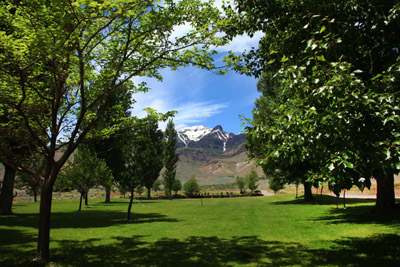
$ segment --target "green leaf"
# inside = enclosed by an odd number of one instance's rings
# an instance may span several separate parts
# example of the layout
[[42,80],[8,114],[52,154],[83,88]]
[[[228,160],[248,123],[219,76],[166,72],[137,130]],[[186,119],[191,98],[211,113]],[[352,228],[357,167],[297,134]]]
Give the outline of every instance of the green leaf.
[[400,162],[399,162],[398,163],[397,162],[395,166],[397,170],[400,170]]
[[345,161],[344,163],[347,168],[349,168],[353,169],[354,167],[354,166],[351,162]]
[[372,81],[377,79],[382,76],[382,74],[378,74],[372,78],[371,79]]

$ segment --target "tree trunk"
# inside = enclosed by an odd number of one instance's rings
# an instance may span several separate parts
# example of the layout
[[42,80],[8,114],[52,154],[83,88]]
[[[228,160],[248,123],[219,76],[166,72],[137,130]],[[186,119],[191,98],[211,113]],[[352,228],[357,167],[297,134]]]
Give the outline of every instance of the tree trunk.
[[323,197],[322,198],[323,192],[323,190],[324,186],[323,185],[321,186],[320,199],[319,197],[320,201],[321,206],[322,205],[322,201]]
[[346,188],[344,191],[343,197],[343,201],[344,209],[346,209]]
[[151,188],[147,188],[147,199],[151,199]]
[[106,194],[105,203],[111,203],[111,196],[110,198],[111,194],[111,187],[106,187]]
[[375,208],[378,211],[390,210],[394,208],[395,206],[395,202],[394,181],[394,176],[391,172],[387,174],[383,174],[376,179],[377,183],[377,196]]
[[81,192],[80,199],[79,207],[78,212],[82,211],[81,210],[82,205],[82,201],[84,194],[84,192]]
[[133,201],[134,192],[134,188],[131,188],[130,200],[128,208],[127,219],[129,222],[131,219],[131,209]]
[[88,206],[88,191],[89,191],[88,189],[85,193],[85,205]]
[[337,209],[338,209],[339,199],[339,195],[337,195],[336,198]]
[[34,196],[34,202],[37,202],[37,188],[34,188],[33,192]]
[[308,182],[304,182],[304,200],[308,201],[312,201],[314,199],[312,193],[312,183]]
[[4,165],[5,169],[4,177],[0,195],[0,200],[1,206],[0,204],[1,214],[4,215],[8,215],[12,214],[12,209],[13,195],[16,171],[7,165]]
[[298,197],[298,189],[299,185],[300,184],[296,183],[296,200]]
[[49,258],[50,227],[51,211],[52,199],[53,187],[52,185],[45,184],[42,188],[41,193],[40,208],[38,233],[37,252],[37,258],[45,262],[47,262]]

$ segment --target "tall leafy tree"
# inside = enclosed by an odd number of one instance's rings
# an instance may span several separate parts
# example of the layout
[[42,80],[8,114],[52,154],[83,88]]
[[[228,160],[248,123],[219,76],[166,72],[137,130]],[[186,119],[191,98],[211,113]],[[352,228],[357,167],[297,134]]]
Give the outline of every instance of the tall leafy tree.
[[257,173],[253,167],[250,172],[246,175],[246,182],[247,186],[251,192],[252,195],[253,191],[257,189],[258,188],[258,184],[259,178]]
[[[0,187],[0,213],[3,215],[7,215],[12,214],[12,207],[14,186],[16,173],[15,169],[9,165],[3,162],[4,166],[4,172],[3,181]],[[0,146],[6,146],[10,149],[13,149],[16,155],[21,148],[22,138],[16,143],[15,137],[8,136],[5,132],[0,140]],[[0,123],[3,124],[9,123],[11,118],[14,114],[9,110],[3,107],[2,103],[0,102],[1,107],[0,112]],[[3,31],[9,34],[13,34],[13,28],[11,24],[6,20],[0,17],[0,31]],[[15,8],[7,10],[10,16],[15,15],[16,9]],[[14,127],[18,127],[17,123],[12,126]],[[21,150],[24,151],[24,149]]]
[[285,184],[283,179],[279,179],[282,177],[276,176],[271,176],[268,182],[269,186],[270,189],[274,191],[275,195],[281,190],[283,189]]
[[17,189],[24,190],[29,194],[33,195],[34,202],[37,202],[37,197],[40,192],[40,188],[38,182],[37,184],[37,180],[33,177],[25,173],[21,173],[17,175],[17,178],[15,182],[15,186]]
[[[312,161],[314,159],[318,159],[316,153],[293,157],[283,159],[275,149],[285,144],[279,131],[281,131],[280,124],[282,122],[281,113],[282,109],[291,96],[284,95],[284,90],[280,88],[280,84],[273,78],[273,73],[263,72],[257,84],[257,89],[263,96],[255,101],[255,105],[253,121],[253,125],[263,125],[265,129],[271,129],[268,133],[263,133],[263,138],[268,137],[268,141],[256,138],[252,133],[253,128],[248,136],[248,141],[246,146],[251,157],[263,159],[268,151],[273,151],[274,154],[266,160],[260,161],[264,172],[267,176],[282,180],[281,183],[296,183],[299,179],[304,185],[304,199],[308,201],[313,200],[312,190],[312,182],[308,179],[313,170],[317,170],[321,167],[316,160]],[[291,145],[299,151],[309,152],[306,150],[301,150],[305,145],[306,140],[301,136],[294,136],[298,139],[291,139]],[[292,131],[296,132],[299,127],[295,128],[293,126]],[[261,147],[257,141],[260,141],[264,143]],[[290,106],[285,109],[292,108]]]
[[245,193],[246,183],[246,179],[243,177],[237,176],[236,179],[236,183],[239,189],[241,194]]
[[174,183],[172,187],[172,191],[176,194],[174,195],[178,195],[178,193],[181,189],[182,191],[182,185],[181,180],[177,179],[178,178],[175,178]]
[[[399,4],[395,1],[347,1],[343,0],[329,1],[249,1],[236,1],[238,13],[232,12],[232,21],[226,30],[230,36],[246,32],[251,35],[260,30],[265,34],[258,47],[240,57],[232,54],[227,59],[239,71],[259,77],[263,73],[271,73],[269,82],[275,85],[281,99],[273,112],[262,110],[269,105],[268,94],[263,93],[259,100],[267,102],[262,108],[256,107],[254,113],[257,117],[248,128],[248,139],[249,145],[266,168],[272,170],[276,162],[285,162],[288,166],[277,165],[278,169],[285,170],[295,165],[304,167],[304,182],[326,177],[331,188],[342,188],[350,184],[356,185],[362,189],[370,186],[372,177],[376,179],[378,189],[376,206],[378,210],[392,209],[394,205],[394,174],[400,170],[399,115],[399,51],[398,47],[400,36],[396,33],[400,30],[399,15]],[[274,115],[269,118],[269,112]]]
[[[227,38],[216,37],[220,24],[220,12],[209,3],[196,0],[186,1],[177,1],[167,0],[160,3],[148,0],[100,1],[77,0],[69,1],[50,1],[46,0],[24,1],[0,1],[0,15],[2,22],[10,26],[12,31],[0,31],[0,82],[1,90],[0,99],[2,115],[5,109],[10,115],[9,120],[0,122],[0,140],[4,141],[6,136],[14,136],[18,144],[32,144],[35,151],[44,156],[43,165],[38,169],[33,169],[25,163],[24,158],[15,154],[13,148],[2,142],[0,146],[0,161],[16,170],[25,172],[35,177],[41,188],[37,257],[46,261],[49,257],[50,223],[53,186],[61,169],[78,145],[87,139],[93,138],[99,135],[111,134],[125,118],[117,117],[113,118],[117,124],[112,127],[96,128],[109,105],[110,97],[117,91],[128,88],[137,91],[148,89],[143,84],[139,85],[132,82],[133,77],[142,76],[162,78],[158,70],[162,68],[170,67],[174,69],[190,64],[209,69],[214,67],[211,56],[215,53],[209,47],[226,43]],[[172,35],[174,27],[185,23],[192,25],[192,31],[175,38]],[[16,10],[15,15],[9,10]]]
[[[111,135],[103,136],[99,136],[95,139],[93,139],[88,143],[96,152],[98,157],[104,159],[107,165],[111,169],[114,178],[115,176],[118,181],[118,176],[122,175],[121,172],[124,168],[125,161],[123,159],[123,146],[130,141],[128,141],[129,136],[127,128],[131,124],[120,124],[113,119],[120,116],[128,119],[131,114],[130,109],[133,103],[133,91],[128,89],[116,92],[111,96],[103,117],[97,128],[118,127]],[[111,203],[111,189],[114,183],[114,180],[105,179],[100,184],[106,189],[106,194],[105,203]]]
[[145,137],[139,147],[135,148],[135,150],[140,149],[140,159],[142,180],[142,184],[147,190],[147,198],[151,198],[151,189],[154,183],[158,178],[163,167],[163,135],[162,131],[158,127],[158,123],[156,119],[147,118],[147,122],[143,133]]
[[[145,186],[150,190],[154,183],[157,179],[163,166],[162,157],[162,131],[158,129],[158,120],[164,116],[154,113],[150,113],[146,118],[140,119],[136,119],[129,132],[129,141],[123,148],[123,159],[125,163],[124,169],[121,173],[122,175],[117,179],[121,186],[130,192],[130,201],[128,206],[127,219],[131,221],[131,211],[135,189]],[[148,191],[148,197],[151,195]]]
[[173,186],[175,181],[177,164],[179,157],[177,153],[176,154],[177,133],[172,119],[169,120],[165,131],[164,152],[164,162],[165,170],[163,174],[165,191],[168,195],[171,200],[172,194]]
[[[40,185],[33,175],[32,177],[32,175],[22,172],[18,172],[17,178],[15,184],[16,188],[21,189],[25,189],[26,192],[33,195],[34,199],[34,202],[37,202],[37,197],[40,192]],[[39,166],[43,165],[42,161],[43,159],[40,154],[37,153],[35,154],[31,152],[27,157],[29,156],[28,160],[30,161],[30,165],[32,169],[39,169]]]
[[110,171],[105,162],[97,157],[96,153],[92,150],[88,146],[83,144],[79,148],[74,155],[73,160],[66,169],[61,172],[59,181],[67,188],[77,190],[80,194],[80,200],[79,207],[78,211],[81,211],[82,201],[85,197],[85,204],[88,205],[88,194],[90,189],[99,184],[106,179],[112,177],[111,171]]
[[196,178],[194,174],[191,178],[184,183],[183,188],[185,192],[185,195],[189,197],[193,197],[196,194],[200,192],[200,187]]

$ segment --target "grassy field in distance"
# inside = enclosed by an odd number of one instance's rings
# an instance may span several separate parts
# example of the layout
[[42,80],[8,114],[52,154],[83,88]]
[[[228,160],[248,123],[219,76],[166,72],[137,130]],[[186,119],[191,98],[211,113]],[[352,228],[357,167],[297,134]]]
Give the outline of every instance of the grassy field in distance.
[[[318,201],[308,204],[299,199],[295,200],[293,193],[269,197],[252,197],[213,199],[203,199],[203,207],[200,199],[160,200],[149,200],[135,201],[132,209],[134,221],[130,222],[126,221],[127,199],[113,198],[110,204],[102,203],[103,199],[91,199],[89,207],[84,207],[81,213],[76,212],[79,200],[54,200],[53,205],[51,240],[51,266],[234,266],[238,265],[249,266],[343,266],[347,265],[358,266],[400,266],[400,221],[398,215],[374,216],[370,212],[374,202],[358,199],[347,199],[347,209],[336,208],[336,198],[323,195],[322,204]],[[17,203],[14,207],[15,216],[0,216],[0,266],[20,265],[27,266],[36,264],[31,261],[35,254],[39,203]]]

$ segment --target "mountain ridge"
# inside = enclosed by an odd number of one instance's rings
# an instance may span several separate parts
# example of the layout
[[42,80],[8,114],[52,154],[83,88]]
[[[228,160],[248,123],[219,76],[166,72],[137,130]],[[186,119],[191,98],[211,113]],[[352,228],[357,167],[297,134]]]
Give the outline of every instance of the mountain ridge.
[[188,147],[207,148],[221,150],[224,152],[231,149],[235,148],[241,144],[245,142],[245,135],[243,134],[236,135],[232,133],[226,132],[223,129],[221,125],[218,125],[213,128],[210,128],[203,125],[187,127],[177,130],[177,136],[178,138],[177,147]]
[[224,131],[222,125],[217,125],[213,128],[207,127],[203,125],[187,127],[177,130],[177,151],[179,158],[177,173],[177,178],[184,182],[189,179],[194,174],[201,185],[225,184],[234,182],[237,176],[245,176],[254,167],[260,176],[264,176],[261,168],[257,168],[254,161],[247,161],[247,152],[245,148],[246,138],[246,134],[235,134]]

